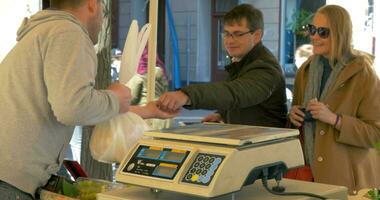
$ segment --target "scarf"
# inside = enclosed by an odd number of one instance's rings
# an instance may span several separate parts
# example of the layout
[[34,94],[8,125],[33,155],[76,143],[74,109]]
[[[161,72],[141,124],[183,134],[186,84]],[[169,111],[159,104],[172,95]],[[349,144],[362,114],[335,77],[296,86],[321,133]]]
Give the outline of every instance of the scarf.
[[[336,81],[338,76],[344,65],[338,63],[333,66],[331,73],[326,82],[321,94],[320,93],[321,81],[323,73],[323,64],[322,57],[318,55],[311,61],[309,68],[309,76],[305,91],[304,98],[302,105],[305,109],[310,100],[314,99],[318,99],[318,101],[323,102],[325,98],[329,92]],[[304,130],[304,151],[306,164],[311,165],[313,160],[314,151],[315,133],[316,123],[314,119],[313,121],[309,122],[304,122],[303,128]]]

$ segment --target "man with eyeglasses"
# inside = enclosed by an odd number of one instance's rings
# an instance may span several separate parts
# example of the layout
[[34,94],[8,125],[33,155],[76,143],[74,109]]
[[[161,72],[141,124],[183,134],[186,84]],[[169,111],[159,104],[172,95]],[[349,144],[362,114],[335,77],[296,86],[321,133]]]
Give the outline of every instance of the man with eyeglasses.
[[176,110],[184,106],[190,109],[216,109],[217,112],[207,116],[203,120],[203,122],[223,122],[227,123],[276,127],[284,127],[287,113],[285,87],[285,79],[281,68],[276,59],[272,54],[262,43],[263,30],[264,26],[262,12],[251,5],[247,4],[241,4],[229,11],[224,17],[224,45],[233,63],[224,67],[228,73],[228,80],[220,82],[192,85],[186,86],[175,92],[168,92],[161,96],[158,102],[160,108],[166,110]]

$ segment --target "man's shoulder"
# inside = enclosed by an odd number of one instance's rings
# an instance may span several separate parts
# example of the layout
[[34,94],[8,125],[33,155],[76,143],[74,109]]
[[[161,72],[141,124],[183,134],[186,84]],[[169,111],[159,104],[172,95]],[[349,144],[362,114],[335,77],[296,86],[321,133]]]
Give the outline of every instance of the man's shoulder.
[[281,68],[280,67],[279,63],[275,60],[271,59],[260,58],[253,60],[252,61],[248,63],[244,66],[242,71],[259,70],[272,70],[277,71]]
[[284,74],[279,64],[276,60],[258,58],[249,63],[248,63],[244,66],[240,72],[240,76],[249,77],[256,77],[259,75],[267,77],[277,78],[284,79]]
[[39,36],[44,39],[44,41],[54,38],[57,36],[65,34],[69,34],[73,35],[77,37],[82,37],[86,34],[86,30],[85,30],[78,24],[72,21],[71,21],[64,18],[60,19],[52,19],[50,20],[48,19],[41,23],[37,25],[32,29],[29,32],[34,35]]
[[70,32],[83,33],[83,29],[77,24],[67,20],[57,20],[55,21],[47,22],[45,25],[48,30],[49,30],[49,34],[58,34]]
[[262,44],[255,49],[246,56],[252,57],[250,58],[252,59],[248,58],[248,62],[246,62],[247,67],[248,66],[255,67],[267,67],[274,66],[277,68],[281,67],[280,66],[278,61],[276,58],[269,49]]

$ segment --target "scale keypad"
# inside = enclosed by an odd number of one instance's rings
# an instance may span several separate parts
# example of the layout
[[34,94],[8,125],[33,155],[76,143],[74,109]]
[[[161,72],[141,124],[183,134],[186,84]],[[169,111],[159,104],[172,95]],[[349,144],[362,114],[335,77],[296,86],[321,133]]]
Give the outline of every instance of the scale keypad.
[[193,162],[182,180],[182,182],[197,184],[202,185],[209,185],[212,180],[213,177],[224,158],[224,156],[209,154],[199,153]]

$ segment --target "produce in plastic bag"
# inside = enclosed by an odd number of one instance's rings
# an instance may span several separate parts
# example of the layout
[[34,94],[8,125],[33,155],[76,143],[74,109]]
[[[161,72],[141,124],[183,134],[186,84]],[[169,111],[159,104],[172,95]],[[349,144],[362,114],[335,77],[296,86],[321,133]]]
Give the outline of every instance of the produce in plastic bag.
[[[116,116],[108,121],[106,121],[96,125],[93,131],[90,142],[90,151],[93,158],[99,161],[109,163],[118,162],[120,163],[129,150],[137,141],[149,127],[141,117],[131,112],[127,112]],[[150,31],[150,25],[148,24],[143,27],[139,34],[138,29],[137,20],[133,20],[127,36],[120,67],[120,76],[119,81],[124,84],[126,84],[132,76],[136,74],[138,61],[141,57],[143,51],[142,50],[146,45]]]
[[128,113],[118,115],[110,120],[96,125],[93,131],[90,142],[91,155],[95,159],[102,162],[106,162],[111,163],[116,162],[120,163],[129,150],[141,137],[144,131],[148,130],[149,128],[145,121],[139,116],[131,112],[126,112]]

